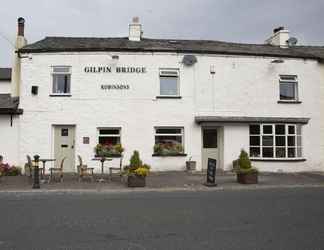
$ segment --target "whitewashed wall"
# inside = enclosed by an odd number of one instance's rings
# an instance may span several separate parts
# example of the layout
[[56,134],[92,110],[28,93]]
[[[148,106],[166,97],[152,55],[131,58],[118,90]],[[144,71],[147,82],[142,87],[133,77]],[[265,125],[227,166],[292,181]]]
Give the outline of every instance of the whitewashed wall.
[[[272,58],[252,57],[236,57],[197,55],[198,63],[191,67],[182,66],[181,61],[183,54],[156,53],[144,54],[139,53],[129,54],[119,53],[119,61],[114,63],[106,53],[63,53],[61,54],[33,54],[31,59],[23,59],[22,65],[21,106],[24,110],[21,129],[20,161],[24,161],[24,155],[38,153],[42,156],[49,157],[53,155],[53,136],[51,132],[53,124],[76,124],[76,153],[81,154],[90,165],[99,164],[91,161],[93,150],[97,142],[97,127],[122,127],[122,143],[126,149],[126,162],[128,162],[131,152],[136,149],[140,151],[143,161],[152,165],[153,170],[177,170],[184,169],[186,159],[191,156],[197,161],[198,169],[201,169],[201,128],[193,122],[195,115],[303,117],[312,118],[304,128],[304,154],[307,159],[297,170],[307,170],[324,169],[321,155],[320,120],[320,80],[319,64],[315,61],[286,59],[284,64],[271,64]],[[185,150],[188,157],[152,157],[154,141],[154,126],[181,126],[185,128]],[[222,168],[228,169],[232,161],[242,147],[249,147],[248,125],[224,127],[224,151]],[[159,68],[180,68],[180,93],[183,99],[155,99],[159,92]],[[57,65],[72,66],[72,97],[49,97],[52,85],[50,67]],[[299,81],[299,94],[302,104],[278,104],[279,94],[278,74],[297,74]],[[100,65],[146,67],[147,74],[86,73],[83,70],[85,66],[102,66]],[[289,171],[295,166],[284,168],[278,162],[256,163],[263,170],[276,171],[278,165],[282,169]],[[130,84],[130,90],[100,90],[100,84]],[[39,85],[39,96],[32,96],[30,90],[32,85]],[[90,137],[90,145],[82,145],[82,139],[85,135]],[[216,74],[210,74],[211,65],[216,69]]]
[[11,92],[11,84],[10,86],[11,82],[9,81],[0,81],[0,94],[7,94]]
[[19,118],[16,116],[13,117],[13,123],[11,127],[10,116],[8,115],[0,115],[0,153],[4,158],[4,162],[9,164],[12,165],[24,167],[20,164],[18,155],[19,139]]

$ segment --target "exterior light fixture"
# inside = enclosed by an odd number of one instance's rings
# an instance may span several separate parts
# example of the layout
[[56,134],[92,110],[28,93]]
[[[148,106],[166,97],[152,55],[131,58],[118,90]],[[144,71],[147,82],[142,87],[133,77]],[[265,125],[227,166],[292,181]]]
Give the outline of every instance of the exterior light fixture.
[[270,62],[272,63],[284,63],[284,60],[282,59],[275,59]]
[[119,56],[117,55],[113,55],[110,57],[114,60],[118,60],[119,58]]

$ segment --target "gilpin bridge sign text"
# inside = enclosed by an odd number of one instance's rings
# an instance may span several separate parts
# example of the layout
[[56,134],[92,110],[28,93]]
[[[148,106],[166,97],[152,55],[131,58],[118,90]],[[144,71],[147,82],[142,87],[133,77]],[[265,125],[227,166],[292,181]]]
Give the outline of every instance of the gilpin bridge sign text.
[[110,73],[114,72],[119,73],[146,73],[146,68],[144,67],[133,67],[129,66],[115,67],[114,69],[110,66],[87,66],[85,67],[84,68],[84,72],[87,73]]

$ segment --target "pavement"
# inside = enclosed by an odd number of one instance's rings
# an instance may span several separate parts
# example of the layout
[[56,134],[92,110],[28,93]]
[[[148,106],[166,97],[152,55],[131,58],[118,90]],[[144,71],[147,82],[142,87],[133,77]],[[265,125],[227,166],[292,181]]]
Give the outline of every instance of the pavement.
[[[140,191],[190,191],[205,190],[250,189],[277,188],[314,187],[324,187],[324,172],[281,173],[260,173],[259,178],[259,183],[256,185],[244,185],[237,183],[235,174],[231,172],[217,172],[216,177],[217,187],[207,187],[203,185],[206,179],[205,173],[199,172],[189,172],[181,171],[177,172],[152,172],[146,179],[147,184],[145,188],[128,188],[126,185],[126,176],[121,179],[115,175],[112,180],[105,176],[106,182],[102,182],[86,180],[79,182],[76,174],[64,174],[64,182],[51,182],[43,181],[40,190],[32,189],[32,179],[25,176],[7,177],[0,178],[0,192],[52,192],[110,192],[130,192],[135,190]],[[95,179],[98,179],[102,176],[96,176]]]
[[138,191],[123,193],[80,193],[34,192],[26,194],[4,192],[0,193],[1,212],[0,217],[0,250],[7,250],[82,250],[91,249],[134,250],[196,250],[200,249],[211,250],[324,250],[324,187],[303,187],[295,189],[282,188],[268,189],[229,190],[225,189],[215,192],[196,191],[188,192],[181,191],[169,192],[145,192]]

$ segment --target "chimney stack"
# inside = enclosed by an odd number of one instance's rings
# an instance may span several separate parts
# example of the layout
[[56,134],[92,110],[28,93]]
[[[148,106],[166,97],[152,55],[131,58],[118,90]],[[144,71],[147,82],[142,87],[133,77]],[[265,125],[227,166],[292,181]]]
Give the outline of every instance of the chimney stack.
[[21,60],[19,57],[18,50],[23,47],[27,44],[27,42],[24,36],[25,20],[24,18],[20,17],[18,19],[18,31],[15,44],[14,58],[13,67],[12,65],[11,85],[11,96],[14,97],[19,97],[20,93],[21,72]]
[[142,30],[142,26],[139,22],[139,18],[138,17],[134,17],[131,24],[129,24],[129,40],[132,41],[140,41],[143,33]]
[[288,48],[288,44],[287,42],[290,37],[289,34],[289,30],[286,29],[282,26],[279,27],[274,29],[273,31],[273,35],[264,42],[267,44],[269,44],[275,46],[279,46],[282,48]]

